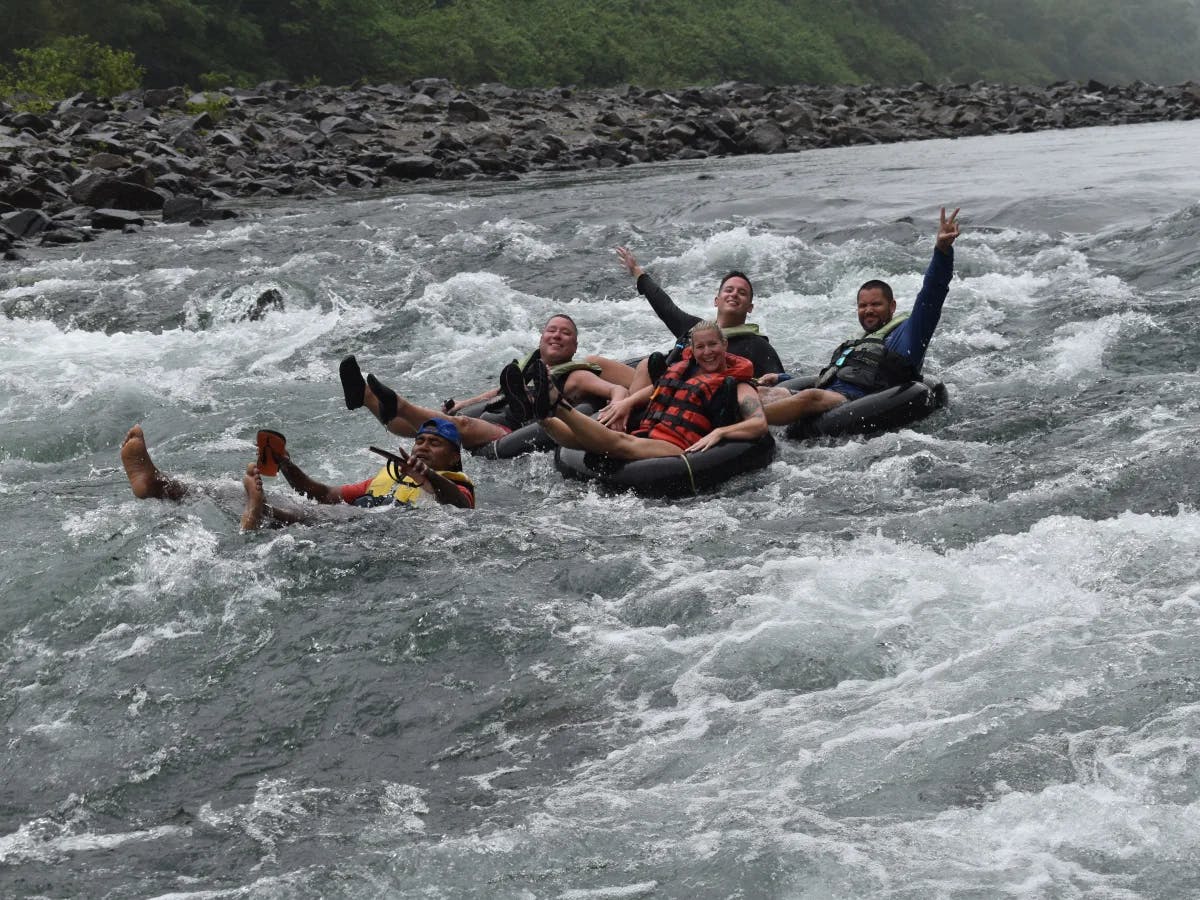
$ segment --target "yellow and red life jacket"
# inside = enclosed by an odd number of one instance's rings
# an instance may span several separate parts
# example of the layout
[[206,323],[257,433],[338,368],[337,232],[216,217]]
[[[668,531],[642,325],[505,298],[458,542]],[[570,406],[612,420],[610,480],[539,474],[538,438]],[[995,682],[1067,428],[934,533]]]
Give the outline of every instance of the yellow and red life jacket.
[[752,381],[754,374],[752,363],[746,358],[727,353],[723,369],[714,373],[695,372],[688,376],[688,370],[694,367],[691,348],[686,348],[680,361],[670,366],[656,382],[654,391],[642,416],[641,423],[635,434],[655,439],[664,440],[686,449],[715,428],[721,411],[712,403],[718,391],[730,380],[733,384]]

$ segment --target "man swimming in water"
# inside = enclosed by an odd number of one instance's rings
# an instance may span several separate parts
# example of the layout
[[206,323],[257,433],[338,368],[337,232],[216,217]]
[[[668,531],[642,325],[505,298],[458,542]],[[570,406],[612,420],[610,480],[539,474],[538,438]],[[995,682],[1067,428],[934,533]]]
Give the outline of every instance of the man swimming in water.
[[[477,417],[456,414],[474,403],[499,399],[498,387],[465,401],[454,404],[444,413],[411,402],[369,374],[364,379],[355,356],[348,356],[341,362],[340,375],[347,407],[352,410],[364,406],[394,434],[411,437],[423,421],[439,415],[447,416],[461,434],[463,447],[472,450],[500,439],[533,420],[523,417],[501,402],[497,410]],[[591,399],[605,404],[628,396],[627,388],[601,377],[598,366],[573,360],[578,348],[578,331],[574,320],[564,314],[555,314],[548,319],[543,328],[536,353],[527,358],[526,363],[538,357],[544,362],[568,399],[575,404]]]
[[788,425],[806,417],[821,414],[846,402],[919,378],[925,352],[938,323],[953,273],[953,243],[960,233],[957,208],[948,218],[942,207],[934,252],[911,313],[897,316],[893,291],[886,282],[871,279],[860,287],[857,296],[857,311],[862,333],[841,344],[834,353],[829,364],[818,376],[816,386],[793,392],[784,387],[771,386],[788,379],[788,375],[768,375],[759,379],[761,396],[767,420],[771,425]]
[[[376,475],[359,483],[336,486],[325,485],[311,478],[293,462],[285,449],[272,454],[280,472],[295,490],[320,504],[349,504],[365,507],[388,505],[414,506],[430,498],[438,503],[463,508],[475,508],[474,484],[461,470],[461,441],[453,423],[436,417],[423,424],[414,442],[411,455],[394,454]],[[135,425],[127,434],[121,447],[120,456],[134,495],[140,499],[152,498],[177,501],[184,499],[195,487],[160,471],[150,457],[141,425]],[[262,525],[309,524],[317,520],[312,510],[267,503],[262,481],[260,462],[248,464],[242,479],[246,500],[241,522],[244,529],[254,529]]]

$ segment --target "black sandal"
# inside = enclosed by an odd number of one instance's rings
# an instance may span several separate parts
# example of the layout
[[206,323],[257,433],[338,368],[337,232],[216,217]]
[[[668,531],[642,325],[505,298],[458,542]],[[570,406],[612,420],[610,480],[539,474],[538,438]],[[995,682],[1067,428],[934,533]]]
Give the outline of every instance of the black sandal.
[[[533,370],[534,384],[534,397],[533,402],[535,415],[539,419],[547,418],[561,405],[567,405],[560,390],[554,384],[548,370],[544,364]],[[550,395],[553,389],[557,395],[552,400]]]
[[358,409],[364,405],[364,400],[366,384],[355,356],[351,354],[342,360],[339,367],[339,375],[347,408],[351,410]]
[[377,398],[379,405],[379,412],[377,418],[386,426],[396,417],[398,409],[398,397],[394,391],[382,383],[372,374],[368,374],[366,381]]
[[524,383],[530,384],[534,381],[535,374],[541,362],[540,348],[534,350],[520,371]]
[[534,406],[526,389],[522,371],[514,361],[503,368],[500,373],[499,381],[501,394],[508,405],[513,415],[522,422],[528,422],[534,418]]

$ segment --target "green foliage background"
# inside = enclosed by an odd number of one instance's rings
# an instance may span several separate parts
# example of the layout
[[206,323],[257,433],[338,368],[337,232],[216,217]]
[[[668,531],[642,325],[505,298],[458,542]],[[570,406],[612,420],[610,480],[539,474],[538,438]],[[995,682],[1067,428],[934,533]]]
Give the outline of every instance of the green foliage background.
[[132,54],[150,85],[252,83],[271,78],[342,84],[358,80],[399,81],[439,75],[463,84],[496,81],[515,86],[559,85],[604,86],[628,83],[669,88],[738,79],[770,84],[989,80],[1041,84],[1058,79],[1173,82],[1200,78],[1199,0],[935,0],[0,0],[5,27],[0,33],[0,63],[8,66],[11,85],[20,48],[40,48],[72,35]]

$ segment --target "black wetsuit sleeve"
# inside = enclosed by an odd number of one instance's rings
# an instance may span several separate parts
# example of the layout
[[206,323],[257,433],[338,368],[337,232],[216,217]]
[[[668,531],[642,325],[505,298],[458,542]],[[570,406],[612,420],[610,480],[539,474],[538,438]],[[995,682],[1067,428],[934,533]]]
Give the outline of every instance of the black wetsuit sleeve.
[[754,368],[754,373],[756,377],[771,373],[781,373],[785,371],[784,367],[776,351],[766,338],[760,336],[748,335],[743,337],[736,337],[730,340],[729,352],[750,360]]
[[646,297],[654,311],[676,338],[684,337],[692,326],[701,321],[700,317],[686,313],[677,306],[670,297],[653,279],[650,275],[644,273],[637,279],[637,291]]

